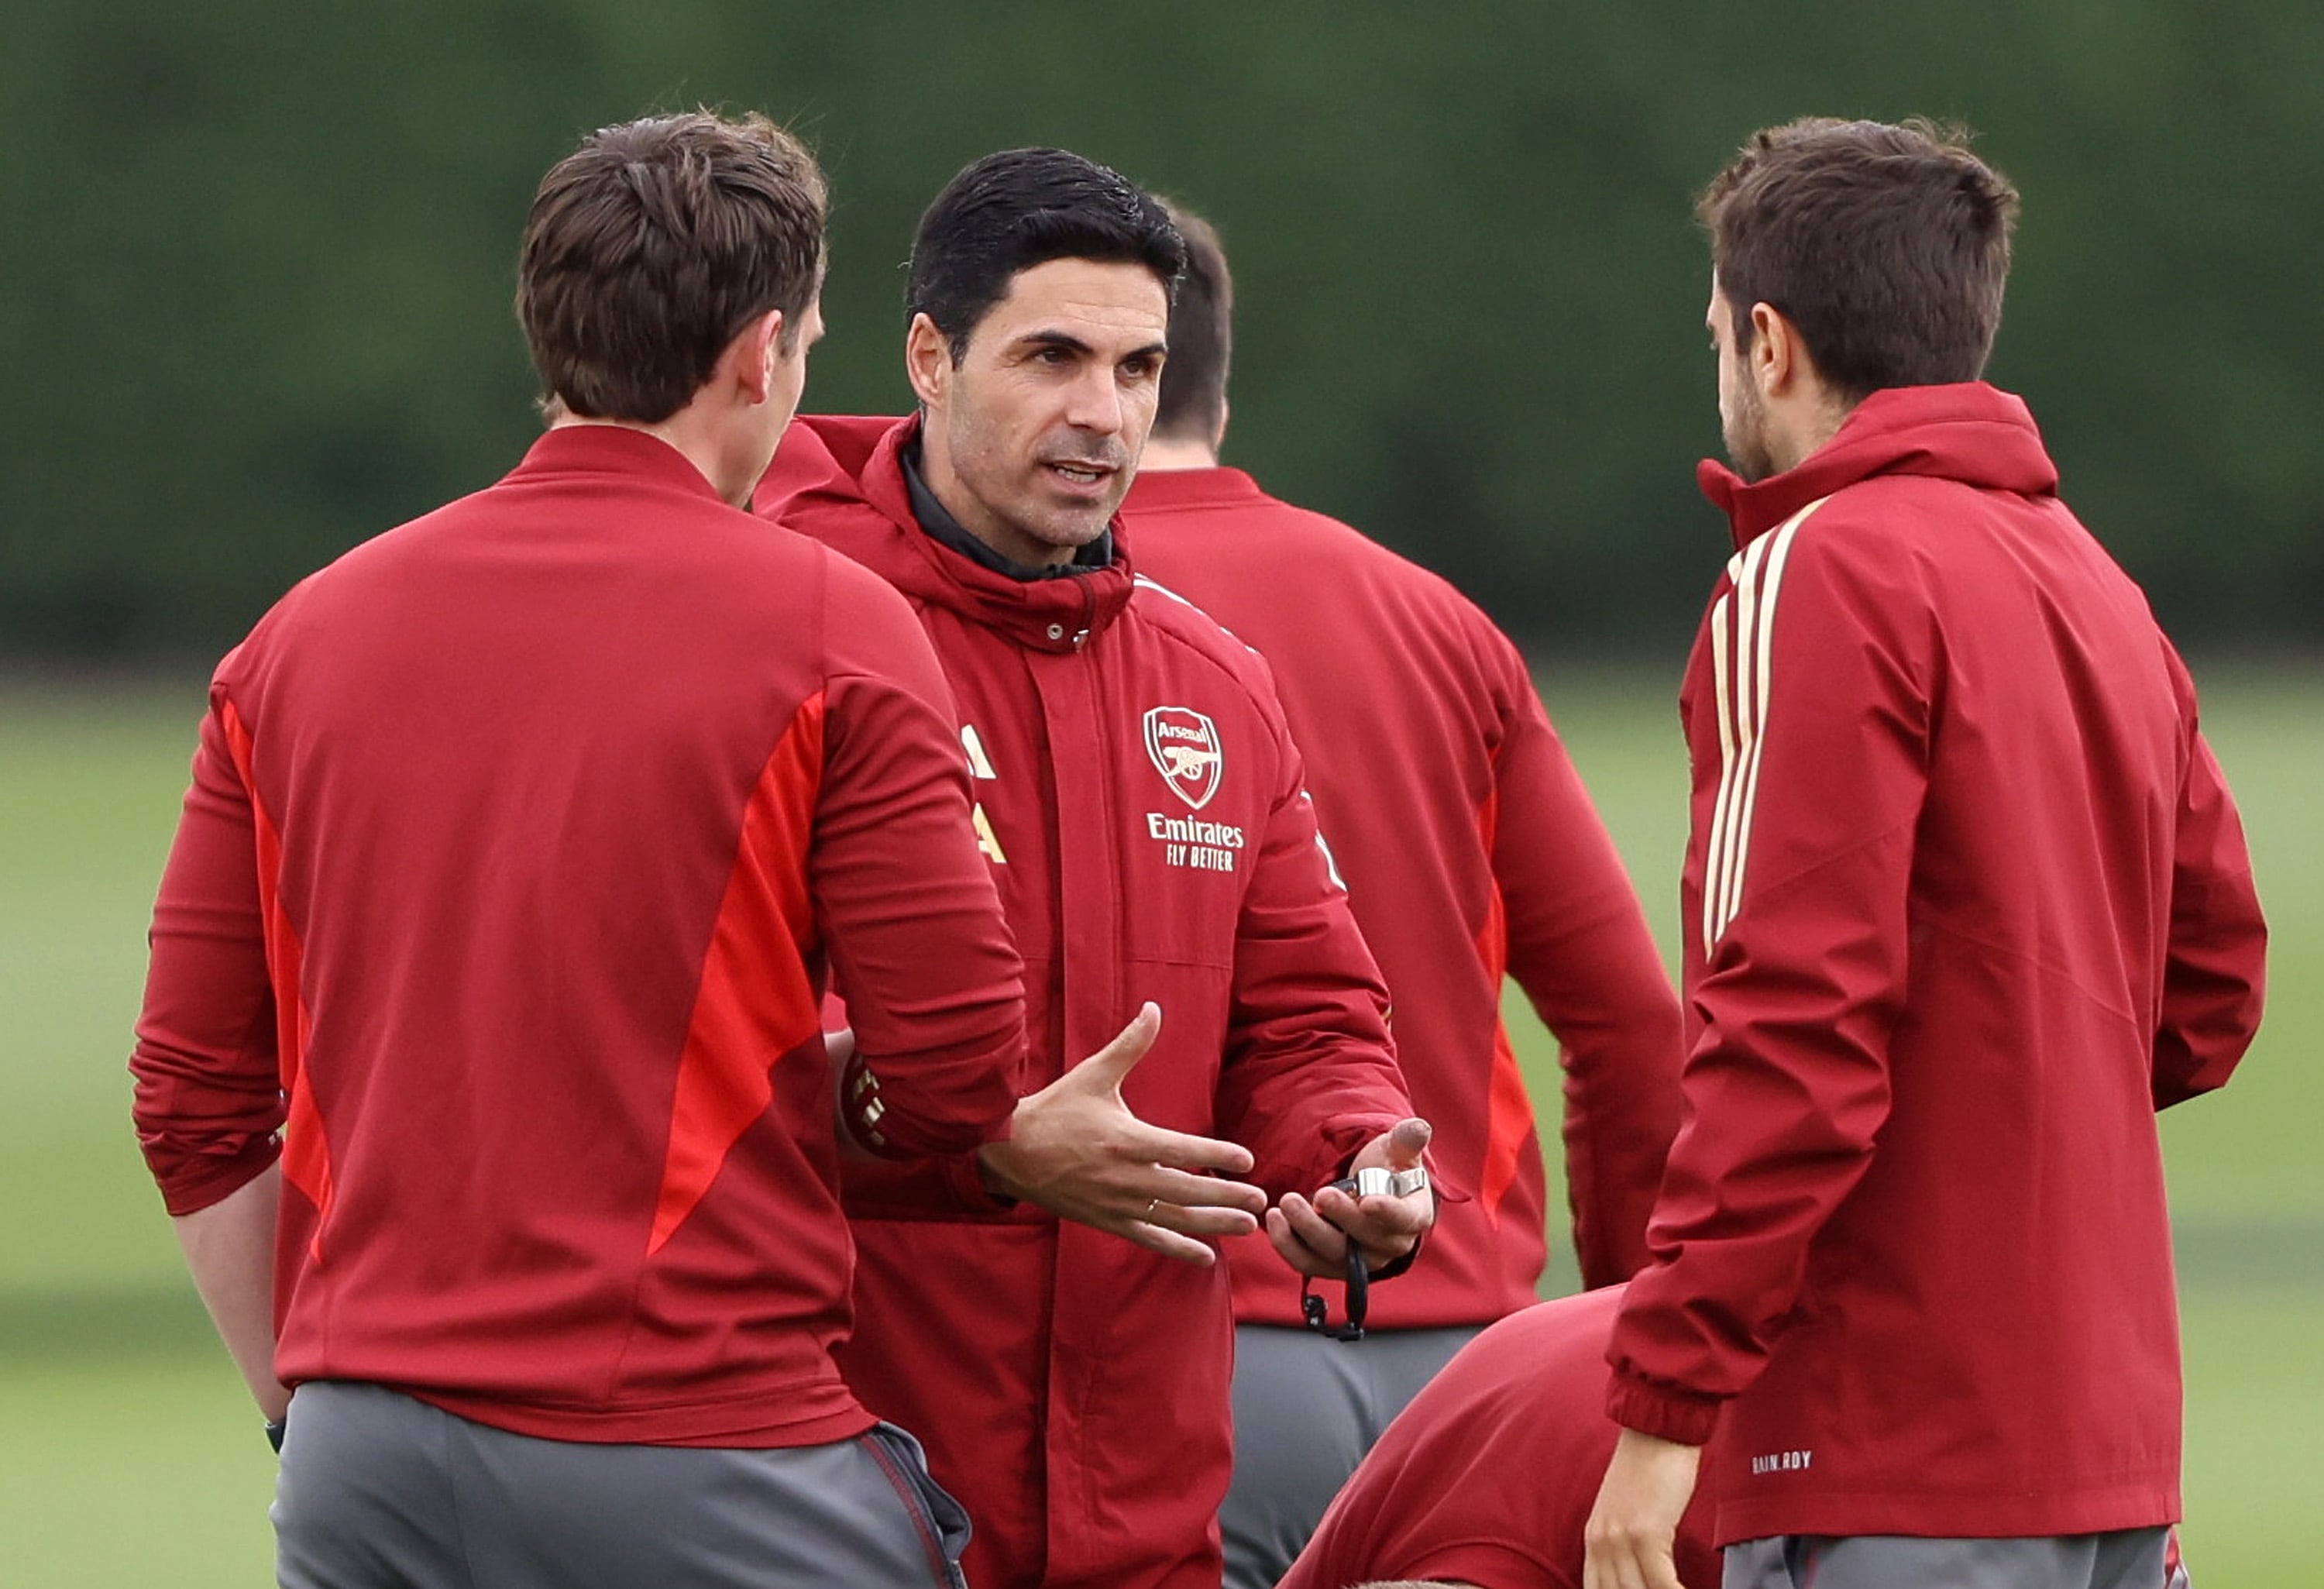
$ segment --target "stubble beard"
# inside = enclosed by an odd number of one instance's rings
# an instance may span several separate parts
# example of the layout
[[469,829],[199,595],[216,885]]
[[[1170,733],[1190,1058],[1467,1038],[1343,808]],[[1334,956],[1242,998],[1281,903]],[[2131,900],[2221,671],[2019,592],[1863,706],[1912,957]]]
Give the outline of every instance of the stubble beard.
[[1748,383],[1738,383],[1729,390],[1722,416],[1722,439],[1734,471],[1747,483],[1757,483],[1780,471],[1768,435],[1767,414],[1757,390]]
[[[1067,447],[1042,450],[1019,469],[1006,441],[972,417],[964,415],[949,436],[954,472],[990,514],[1030,543],[1054,550],[1078,550],[1096,540],[1104,531],[1128,487],[1129,470],[1123,467],[1116,476],[1120,488],[1099,511],[1056,507],[1040,499],[1045,457],[1069,458],[1075,450]],[[1084,449],[1095,461],[1119,461],[1118,453],[1108,455],[1101,448]]]

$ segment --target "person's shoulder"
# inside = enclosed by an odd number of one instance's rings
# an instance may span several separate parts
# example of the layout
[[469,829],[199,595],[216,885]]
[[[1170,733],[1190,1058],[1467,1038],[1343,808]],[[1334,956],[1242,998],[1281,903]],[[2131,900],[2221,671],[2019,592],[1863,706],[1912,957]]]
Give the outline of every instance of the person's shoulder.
[[1803,505],[1734,552],[1726,563],[1726,588],[1749,597],[1756,610],[1771,609],[1779,597],[1790,595],[1794,610],[1803,610],[1802,594],[1815,591],[1804,605],[1886,605],[1901,599],[1925,602],[1928,566],[1948,555],[1943,532],[1949,499],[1976,494],[1970,488],[1937,478],[1883,476],[1853,484]]
[[867,616],[885,624],[900,621],[917,625],[921,602],[903,592],[876,570],[840,549],[777,524],[762,526],[771,535],[798,549],[798,555],[807,561],[821,586],[827,612],[837,621],[844,622],[851,614]]
[[779,519],[799,512],[865,507],[866,478],[883,443],[901,422],[893,417],[801,415],[788,427],[752,497],[752,510],[761,516]]
[[1197,665],[1223,675],[1272,714],[1280,715],[1272,674],[1261,655],[1188,596],[1144,573],[1135,574],[1131,596],[1120,620]]
[[1236,636],[1194,599],[1145,572],[1133,574],[1131,596],[1123,610],[1123,617],[1224,666],[1237,668],[1253,654],[1250,646]]
[[1445,577],[1404,555],[1359,528],[1326,513],[1268,495],[1273,516],[1270,531],[1278,535],[1285,557],[1305,562],[1316,578],[1358,587],[1374,605],[1392,602],[1406,619],[1475,642],[1508,643],[1504,633],[1477,603]]
[[1628,1290],[1625,1283],[1536,1303],[1507,1316],[1484,1330],[1465,1350],[1484,1358],[1535,1363],[1571,1356],[1598,1366]]

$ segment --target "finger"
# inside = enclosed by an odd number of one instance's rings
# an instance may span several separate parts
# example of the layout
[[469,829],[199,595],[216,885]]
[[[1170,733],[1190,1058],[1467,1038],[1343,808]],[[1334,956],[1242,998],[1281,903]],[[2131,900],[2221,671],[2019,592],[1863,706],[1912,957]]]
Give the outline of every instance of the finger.
[[1251,1234],[1259,1228],[1257,1215],[1244,1209],[1185,1206],[1166,1200],[1155,1203],[1140,1215],[1144,1222],[1192,1236],[1213,1239]]
[[1270,1208],[1265,1215],[1265,1230],[1270,1243],[1287,1266],[1296,1273],[1324,1279],[1344,1278],[1344,1265],[1334,1268],[1308,1248],[1294,1234],[1285,1215],[1279,1208]]
[[[1380,1195],[1352,1200],[1357,1218],[1369,1227],[1385,1233],[1416,1234],[1432,1226],[1435,1218],[1435,1202],[1426,1189],[1403,1196]],[[1350,1228],[1344,1220],[1334,1219],[1345,1228]]]
[[1241,1210],[1250,1215],[1252,1229],[1268,1205],[1264,1190],[1240,1181],[1192,1174],[1158,1165],[1145,1184],[1150,1188],[1148,1195],[1157,1196],[1163,1203],[1192,1207],[1213,1207]]
[[1615,1541],[1592,1539],[1587,1544],[1583,1583],[1585,1589],[1638,1589],[1638,1581],[1628,1560],[1624,1547]]
[[1074,1067],[1075,1078],[1098,1086],[1117,1089],[1152,1046],[1160,1030],[1161,1013],[1157,1005],[1149,1001],[1141,1005],[1137,1014],[1112,1040]]
[[1316,1194],[1314,1206],[1332,1225],[1363,1241],[1416,1235],[1425,1225],[1427,1216],[1433,1210],[1424,1193],[1405,1197],[1382,1195],[1358,1199],[1334,1187],[1324,1187]]
[[1239,1143],[1176,1132],[1133,1120],[1124,1126],[1116,1150],[1119,1157],[1138,1159],[1167,1168],[1187,1170],[1213,1170],[1235,1177],[1250,1173],[1255,1162],[1250,1150]]
[[[1348,1236],[1337,1226],[1323,1215],[1307,1199],[1295,1193],[1286,1195],[1276,1206],[1286,1223],[1292,1234],[1330,1267],[1323,1271],[1328,1274],[1343,1274]],[[1344,1202],[1344,1195],[1327,1192],[1323,1196],[1340,1196]]]
[[1199,1267],[1209,1267],[1217,1261],[1217,1253],[1203,1242],[1143,1220],[1132,1219],[1109,1223],[1102,1226],[1139,1246],[1160,1254]]
[[1425,1222],[1411,1199],[1388,1197],[1367,1198],[1360,1203],[1328,1187],[1318,1195],[1317,1205],[1333,1228],[1342,1232],[1363,1250],[1368,1268],[1379,1270],[1401,1259],[1413,1248]]
[[1425,1151],[1433,1137],[1433,1129],[1425,1119],[1412,1117],[1400,1122],[1389,1133],[1388,1147],[1388,1168],[1395,1170],[1406,1170],[1420,1167]]

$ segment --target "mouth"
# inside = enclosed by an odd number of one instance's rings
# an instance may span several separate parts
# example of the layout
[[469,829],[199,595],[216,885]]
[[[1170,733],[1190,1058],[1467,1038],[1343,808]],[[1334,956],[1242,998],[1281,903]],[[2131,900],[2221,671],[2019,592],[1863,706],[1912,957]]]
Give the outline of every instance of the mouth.
[[1113,467],[1084,461],[1052,460],[1044,462],[1043,467],[1052,480],[1073,494],[1093,496],[1101,495],[1117,471]]

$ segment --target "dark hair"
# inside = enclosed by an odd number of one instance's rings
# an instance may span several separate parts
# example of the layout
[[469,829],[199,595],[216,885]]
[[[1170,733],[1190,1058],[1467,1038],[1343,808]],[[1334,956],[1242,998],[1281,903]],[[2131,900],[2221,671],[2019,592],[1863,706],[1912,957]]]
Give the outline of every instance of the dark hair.
[[1216,229],[1201,216],[1175,202],[1165,200],[1165,209],[1185,242],[1187,264],[1171,307],[1167,335],[1169,352],[1162,374],[1153,435],[1213,441],[1223,423],[1231,357],[1233,291],[1229,266]]
[[974,162],[951,180],[921,217],[909,261],[905,319],[925,312],[947,338],[955,365],[964,358],[973,329],[1007,293],[1017,273],[1057,258],[1142,264],[1174,295],[1185,267],[1185,245],[1158,201],[1115,171],[1059,148],[1028,148],[997,152]]
[[1738,347],[1750,346],[1750,307],[1764,301],[1793,321],[1822,377],[1852,402],[1881,388],[1969,381],[1980,377],[1998,328],[2019,195],[2005,178],[1969,152],[1966,130],[1914,120],[1902,125],[1806,118],[1757,133],[1698,199],[1697,215],[1711,232],[1718,285],[1733,310]]
[[747,324],[771,309],[784,312],[781,345],[788,352],[822,280],[827,196],[824,176],[805,145],[760,115],[728,120],[705,111],[649,118],[598,130],[544,177],[524,230],[516,308],[544,386],[544,406],[559,402],[576,416],[650,423],[667,419],[687,404],[707,381],[719,356]]

